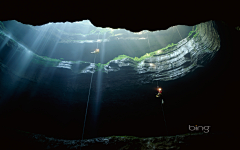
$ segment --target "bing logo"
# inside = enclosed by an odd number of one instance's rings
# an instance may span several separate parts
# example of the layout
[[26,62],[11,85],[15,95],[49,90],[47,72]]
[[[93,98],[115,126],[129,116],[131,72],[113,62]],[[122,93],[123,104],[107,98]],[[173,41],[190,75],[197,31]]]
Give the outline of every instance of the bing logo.
[[200,126],[194,125],[196,126],[190,126],[189,124],[189,130],[192,131],[197,131],[201,130],[205,133],[208,133],[209,131],[210,126]]

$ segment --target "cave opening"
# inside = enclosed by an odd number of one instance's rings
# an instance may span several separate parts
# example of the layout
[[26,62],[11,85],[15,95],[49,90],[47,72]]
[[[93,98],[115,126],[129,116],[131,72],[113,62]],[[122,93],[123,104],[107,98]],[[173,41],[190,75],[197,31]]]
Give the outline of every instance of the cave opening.
[[39,56],[57,60],[74,61],[78,61],[93,62],[93,56],[89,54],[99,46],[101,50],[101,56],[96,59],[96,63],[105,64],[119,55],[125,55],[133,58],[140,57],[144,55],[164,48],[170,45],[178,43],[179,41],[188,36],[194,27],[181,25],[168,28],[167,30],[157,31],[153,31],[143,30],[143,31],[134,33],[124,29],[117,29],[96,27],[88,20],[81,21],[72,23],[68,22],[62,23],[50,23],[40,26],[25,25],[14,20],[12,21],[5,21],[1,22],[2,34],[3,34],[16,41],[24,47]]

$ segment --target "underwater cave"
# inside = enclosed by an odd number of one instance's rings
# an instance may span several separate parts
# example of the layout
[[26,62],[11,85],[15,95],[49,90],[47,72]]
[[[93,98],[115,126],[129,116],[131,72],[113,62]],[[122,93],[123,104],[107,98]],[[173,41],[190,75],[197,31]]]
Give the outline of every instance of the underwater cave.
[[[97,149],[102,146],[106,149],[121,149],[121,145],[113,148],[114,142],[123,142],[119,139],[126,137],[125,141],[132,140],[138,140],[137,149],[154,149],[156,143],[166,149],[178,149],[182,147],[191,149],[200,143],[190,144],[186,147],[181,140],[187,143],[195,138],[210,144],[210,136],[219,141],[228,136],[232,137],[235,131],[230,129],[236,123],[235,116],[234,93],[238,91],[232,87],[238,79],[233,80],[233,73],[237,63],[233,51],[236,41],[233,37],[239,34],[238,30],[231,27],[222,21],[210,20],[193,25],[173,25],[164,30],[149,31],[148,29],[137,32],[132,32],[126,28],[97,27],[88,20],[69,22],[59,22],[40,25],[29,25],[14,20],[0,21],[0,111],[2,135],[5,141],[23,139],[19,144],[24,148],[37,148],[33,146],[37,144],[39,149],[54,149],[57,143],[67,149]],[[190,126],[198,126],[210,126],[207,133],[202,130],[196,131],[190,131]],[[158,86],[162,88],[162,99],[156,97]],[[167,142],[171,141],[169,145],[159,142],[161,139],[155,138],[162,136]],[[154,138],[151,145],[145,141],[148,137]],[[85,140],[83,145],[79,144],[81,139]],[[99,48],[99,53],[92,52]],[[140,147],[138,143],[144,143]],[[139,138],[144,141],[139,142]],[[131,144],[129,149],[133,149]],[[54,141],[55,145],[50,143]]]

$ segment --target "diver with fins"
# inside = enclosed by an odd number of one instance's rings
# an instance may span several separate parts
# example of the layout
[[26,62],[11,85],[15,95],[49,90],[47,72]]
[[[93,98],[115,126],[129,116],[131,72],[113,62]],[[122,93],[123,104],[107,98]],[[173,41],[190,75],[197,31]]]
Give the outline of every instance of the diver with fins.
[[97,54],[99,53],[99,49],[97,49],[94,51],[90,53]]
[[162,99],[162,104],[164,104],[162,93],[162,89],[158,86],[157,87],[158,92],[156,96],[156,97]]

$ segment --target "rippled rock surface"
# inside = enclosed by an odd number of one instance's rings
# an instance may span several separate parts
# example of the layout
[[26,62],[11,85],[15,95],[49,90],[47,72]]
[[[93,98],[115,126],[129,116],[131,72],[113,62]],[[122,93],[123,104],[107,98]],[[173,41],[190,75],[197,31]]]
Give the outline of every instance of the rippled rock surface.
[[[214,27],[214,23],[210,21],[211,22],[203,23],[198,26],[199,34],[193,38],[186,38],[179,42],[177,44],[171,51],[148,58],[140,62],[135,61],[129,58],[125,58],[120,60],[112,60],[108,65],[104,67],[104,72],[107,73],[115,72],[125,70],[131,71],[131,72],[136,74],[141,75],[141,83],[149,83],[155,80],[162,81],[167,81],[176,79],[182,77],[188,73],[192,72],[199,67],[203,67],[209,63],[219,49],[220,47],[220,39]],[[94,69],[94,64],[89,65],[85,64],[85,68],[80,73],[92,73],[93,67]],[[71,63],[69,62],[61,61],[57,67],[71,69]],[[207,31],[207,29],[211,29],[211,31]]]

